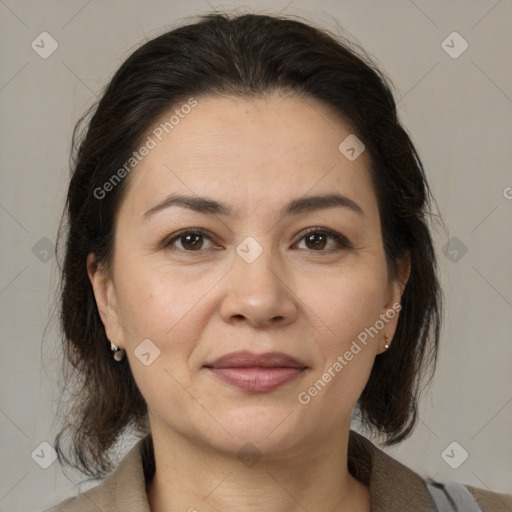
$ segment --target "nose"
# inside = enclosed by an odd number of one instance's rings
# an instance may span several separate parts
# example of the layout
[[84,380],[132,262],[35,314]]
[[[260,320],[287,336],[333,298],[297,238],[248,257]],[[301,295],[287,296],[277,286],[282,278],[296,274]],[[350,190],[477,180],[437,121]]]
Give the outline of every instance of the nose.
[[225,281],[226,291],[221,307],[220,312],[224,321],[232,324],[241,323],[246,323],[254,327],[263,328],[275,325],[283,326],[292,323],[296,320],[298,311],[297,303],[298,299],[293,289],[294,285],[292,274],[281,260],[269,250],[264,250],[257,259],[249,263],[235,253],[234,266],[228,274]]

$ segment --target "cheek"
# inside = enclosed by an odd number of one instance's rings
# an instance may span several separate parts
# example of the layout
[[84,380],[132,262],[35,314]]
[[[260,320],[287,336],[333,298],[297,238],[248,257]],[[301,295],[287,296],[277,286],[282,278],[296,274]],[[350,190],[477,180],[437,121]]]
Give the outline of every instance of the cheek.
[[334,285],[327,287],[322,294],[312,294],[306,302],[314,312],[319,311],[319,317],[316,321],[318,327],[315,333],[315,344],[319,354],[318,364],[300,390],[302,394],[297,397],[300,403],[307,407],[312,418],[322,416],[329,410],[330,422],[340,424],[350,415],[368,380],[377,352],[379,337],[369,330],[379,318],[382,308],[382,297],[381,280],[377,278],[373,281],[366,279],[341,279]]
[[303,283],[304,295],[304,302],[318,319],[319,328],[330,334],[330,338],[334,338],[334,344],[344,343],[354,338],[366,328],[374,324],[382,310],[385,301],[386,281],[385,275],[374,266],[360,269],[350,268],[341,269],[338,273],[315,283],[309,280]]
[[345,272],[338,278],[326,283],[321,291],[309,285],[313,293],[309,293],[305,302],[314,314],[311,318],[316,318],[315,344],[321,355],[318,367],[306,385],[313,385],[312,394],[318,393],[319,399],[312,400],[320,409],[326,403],[339,405],[332,408],[332,413],[340,415],[348,414],[357,401],[369,377],[377,352],[380,333],[376,332],[374,326],[383,311],[386,283],[385,275],[381,272],[368,268],[363,272]]
[[165,266],[152,265],[150,261],[141,259],[132,259],[119,266],[119,276],[123,276],[120,281],[119,291],[121,316],[125,320],[129,333],[128,343],[132,345],[145,338],[154,338],[156,344],[160,344],[178,338],[177,334],[187,326],[189,334],[188,338],[193,337],[193,330],[196,324],[188,320],[201,306],[207,293],[215,284],[216,280],[203,274],[201,278],[195,277],[186,271],[177,271]]
[[[130,277],[125,280],[120,290],[122,298],[121,304],[122,320],[126,327],[126,345],[130,367],[137,385],[145,399],[150,410],[159,411],[168,409],[170,400],[180,411],[186,401],[186,394],[182,386],[190,387],[189,364],[190,355],[198,344],[203,326],[198,316],[199,312],[204,311],[203,301],[209,280],[185,279],[179,273],[171,273],[168,269],[152,267],[147,261],[139,260],[130,265],[125,265],[123,271]],[[147,352],[151,355],[144,360],[142,354]],[[144,346],[150,347],[144,352],[139,348]],[[135,273],[128,269],[139,269]],[[147,343],[148,338],[152,344]]]

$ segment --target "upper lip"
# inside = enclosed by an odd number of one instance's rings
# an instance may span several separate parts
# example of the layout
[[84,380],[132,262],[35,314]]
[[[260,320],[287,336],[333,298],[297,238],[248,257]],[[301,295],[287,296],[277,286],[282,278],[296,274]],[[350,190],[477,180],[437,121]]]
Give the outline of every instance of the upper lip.
[[305,364],[289,355],[279,352],[270,352],[259,354],[253,353],[249,351],[237,351],[222,356],[212,362],[205,364],[206,367],[220,368],[261,367],[272,368],[272,367],[306,368]]

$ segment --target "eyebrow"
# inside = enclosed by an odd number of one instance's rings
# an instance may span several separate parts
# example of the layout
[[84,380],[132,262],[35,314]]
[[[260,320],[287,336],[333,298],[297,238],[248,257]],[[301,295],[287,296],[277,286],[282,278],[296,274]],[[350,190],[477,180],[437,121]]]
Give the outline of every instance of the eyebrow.
[[[145,212],[142,217],[142,221],[146,220],[157,213],[165,209],[175,206],[189,209],[203,214],[212,215],[234,216],[233,209],[227,205],[206,197],[171,194],[162,201]],[[340,207],[347,208],[363,216],[365,215],[361,207],[353,200],[345,196],[338,194],[323,194],[325,195],[306,196],[292,200],[281,209],[281,216],[295,215],[334,207]]]

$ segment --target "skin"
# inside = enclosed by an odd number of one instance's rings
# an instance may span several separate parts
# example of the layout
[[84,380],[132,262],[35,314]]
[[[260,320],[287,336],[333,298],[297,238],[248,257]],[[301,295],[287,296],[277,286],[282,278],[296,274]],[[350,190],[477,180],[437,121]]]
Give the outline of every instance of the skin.
[[[370,491],[347,470],[347,447],[351,413],[367,381],[375,359],[384,349],[384,335],[394,336],[398,314],[305,406],[296,397],[319,379],[365,328],[370,327],[400,299],[409,271],[409,261],[400,262],[400,279],[389,279],[382,241],[377,201],[368,170],[367,153],[350,162],[337,148],[351,132],[347,124],[316,100],[274,94],[265,98],[205,97],[132,171],[127,192],[116,217],[113,271],[109,274],[88,255],[88,272],[108,338],[126,350],[131,369],[147,404],[155,451],[156,474],[147,491],[152,512],[175,510],[295,512],[301,510],[370,511]],[[270,392],[245,392],[221,380],[202,366],[223,354],[245,349],[255,352],[281,351],[303,361],[309,368],[299,376]],[[205,196],[230,206],[237,215],[205,214],[174,205],[143,220],[143,214],[172,193]],[[337,192],[358,203],[364,214],[338,206],[282,217],[279,210],[293,198]],[[236,253],[236,248],[248,235],[254,238],[264,251],[250,264]],[[321,236],[317,245],[303,232],[312,226],[332,230],[348,238],[350,247],[339,246],[333,238]],[[211,234],[194,246],[181,237],[164,246],[174,232],[186,228],[203,228]],[[147,367],[133,353],[142,340],[150,338],[161,354]],[[261,458],[249,468],[236,454],[248,442],[256,446]]]

